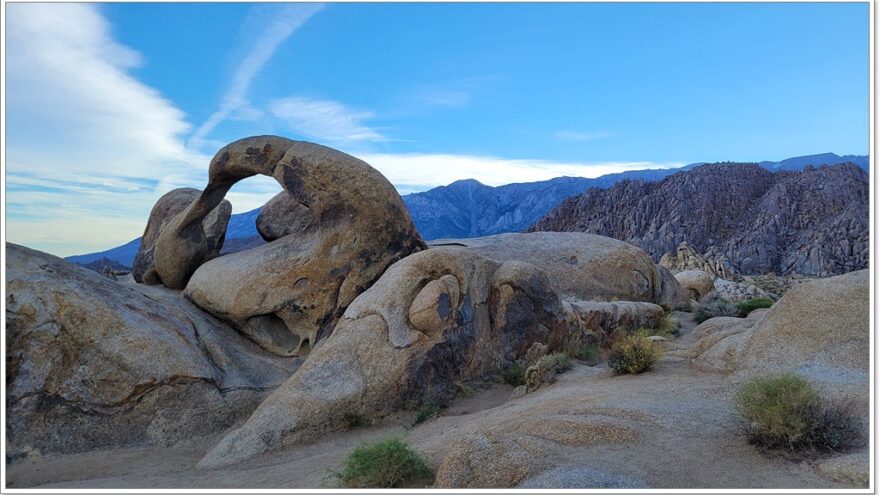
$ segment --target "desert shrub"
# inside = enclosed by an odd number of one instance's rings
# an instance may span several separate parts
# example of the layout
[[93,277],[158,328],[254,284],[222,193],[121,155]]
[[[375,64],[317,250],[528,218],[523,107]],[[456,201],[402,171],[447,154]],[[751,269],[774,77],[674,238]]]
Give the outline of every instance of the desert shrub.
[[473,397],[476,393],[475,389],[470,384],[463,382],[459,381],[455,381],[454,385],[458,390],[458,395],[467,398]]
[[840,451],[854,445],[859,440],[859,422],[853,411],[853,402],[834,404],[821,397],[806,379],[793,373],[785,373],[766,377],[759,377],[745,384],[736,395],[736,406],[749,422],[747,433],[751,443],[766,449],[783,449],[799,455],[808,455],[821,451]]
[[639,374],[649,370],[657,363],[662,355],[662,350],[655,342],[651,341],[645,333],[638,332],[619,340],[611,349],[608,359],[608,364],[616,374]]
[[526,370],[525,375],[525,384],[528,392],[535,390],[545,383],[553,383],[557,374],[570,370],[572,367],[571,359],[566,353],[555,353],[544,356]]
[[362,444],[350,453],[340,471],[332,473],[342,486],[350,488],[394,488],[419,485],[423,486],[430,484],[433,474],[424,460],[401,440],[397,438],[390,438],[378,442]]
[[570,370],[572,366],[571,358],[565,353],[560,352],[547,355],[543,357],[538,361],[539,363],[544,362],[552,366],[557,373],[561,373]]
[[774,303],[772,299],[764,297],[760,297],[743,301],[737,304],[738,314],[741,317],[745,317],[754,310],[758,309],[771,307]]
[[417,425],[434,417],[438,415],[441,409],[440,405],[435,402],[431,401],[424,404],[417,410],[417,414],[413,426]]
[[505,382],[515,387],[518,386],[525,385],[525,374],[527,367],[526,362],[519,360],[502,372],[502,377]]
[[598,342],[593,342],[588,344],[583,344],[569,347],[566,351],[566,353],[569,357],[587,362],[591,366],[601,361],[601,352]]
[[739,311],[734,304],[712,292],[700,299],[695,317],[696,323],[701,323],[711,318],[722,316],[738,316]]
[[666,337],[671,336],[678,335],[680,326],[677,317],[670,313],[666,313],[658,324],[654,334]]
[[366,426],[371,426],[375,424],[375,419],[365,415],[353,413],[346,413],[344,416],[344,422],[348,428],[354,428]]

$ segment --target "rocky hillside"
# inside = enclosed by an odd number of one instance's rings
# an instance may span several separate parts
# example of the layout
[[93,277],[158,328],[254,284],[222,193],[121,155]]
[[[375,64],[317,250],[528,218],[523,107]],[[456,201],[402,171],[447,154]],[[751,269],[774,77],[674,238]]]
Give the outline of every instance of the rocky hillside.
[[796,273],[824,276],[866,268],[868,264],[868,174],[861,167],[850,164],[806,168],[800,171],[773,172],[756,164],[714,164],[675,174],[659,182],[623,181],[606,190],[594,189],[565,201],[529,229],[533,231],[578,231],[599,234],[627,241],[644,249],[656,260],[685,241],[711,259],[726,258],[734,270],[741,273]]

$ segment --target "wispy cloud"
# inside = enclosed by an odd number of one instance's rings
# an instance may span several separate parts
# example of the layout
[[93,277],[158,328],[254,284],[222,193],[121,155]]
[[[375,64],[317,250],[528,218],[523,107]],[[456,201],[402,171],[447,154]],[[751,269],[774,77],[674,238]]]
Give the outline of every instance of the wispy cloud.
[[597,131],[589,132],[566,130],[560,130],[555,133],[554,137],[561,140],[570,141],[579,141],[586,142],[609,138],[615,135],[611,132],[607,131]]
[[145,167],[155,166],[156,162],[169,160],[192,165],[199,164],[202,157],[186,149],[181,138],[190,128],[184,114],[156,90],[139,82],[128,73],[142,62],[140,54],[112,40],[109,25],[93,4],[33,4],[21,3],[7,5],[7,107],[9,155],[9,168],[20,169],[30,163],[51,164],[52,170],[88,172],[110,171],[115,175],[141,175]]
[[218,110],[199,126],[190,138],[189,145],[195,148],[201,147],[210,133],[223,121],[230,118],[259,118],[261,111],[251,106],[247,98],[247,93],[254,78],[273,55],[281,43],[287,39],[311,17],[323,8],[323,4],[287,4],[257,7],[245,22],[246,30],[262,33],[254,41],[235,72]]
[[139,53],[113,40],[111,27],[95,4],[41,4],[19,3],[6,6],[7,147],[6,152],[7,191],[6,196],[8,240],[64,255],[87,249],[111,246],[139,235],[152,205],[161,193],[165,177],[181,176],[188,185],[204,183],[209,157],[186,148],[183,139],[191,127],[183,113],[155,89],[137,80],[130,72],[143,62]]
[[339,102],[331,100],[314,99],[296,96],[277,100],[269,105],[271,113],[284,122],[287,127],[298,134],[309,138],[336,144],[388,141],[386,137],[367,125],[366,121],[374,116],[371,112],[353,109]]
[[471,96],[469,92],[463,90],[445,89],[426,89],[416,93],[414,99],[419,103],[425,106],[433,107],[460,108],[464,107],[470,102]]

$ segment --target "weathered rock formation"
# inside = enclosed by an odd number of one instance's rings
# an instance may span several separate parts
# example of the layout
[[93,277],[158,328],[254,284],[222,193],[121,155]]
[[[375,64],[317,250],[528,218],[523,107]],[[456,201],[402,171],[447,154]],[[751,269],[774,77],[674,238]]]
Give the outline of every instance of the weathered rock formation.
[[574,231],[589,232],[627,241],[646,250],[655,260],[684,241],[711,260],[727,259],[736,272],[748,274],[771,272],[783,274],[796,273],[825,276],[866,268],[868,263],[868,176],[864,169],[848,164],[773,173],[756,165],[744,164],[714,164],[675,174],[657,183],[623,181],[606,190],[592,189],[584,194],[567,200],[532,227],[531,231]]
[[[455,393],[454,383],[495,374],[521,358],[535,342],[546,343],[551,351],[588,339],[598,339],[621,324],[657,325],[664,311],[654,303],[661,298],[660,275],[646,254],[621,242],[588,234],[511,234],[472,241],[473,247],[457,246],[434,247],[393,264],[377,282],[350,305],[330,337],[314,349],[302,368],[262,404],[245,424],[222,440],[199,464],[204,467],[229,464],[269,450],[304,441],[343,426],[345,415],[383,416],[403,407],[415,407],[426,402],[446,403]],[[592,303],[575,298],[590,295],[636,302]]]
[[749,282],[744,279],[740,281],[733,281],[717,278],[714,282],[714,288],[717,294],[722,298],[735,303],[755,298],[770,298],[777,301],[780,298],[768,293],[759,287]]
[[772,307],[766,310],[756,310],[745,319],[735,318],[713,318],[700,325],[695,331],[701,338],[694,350],[694,362],[699,368],[725,372],[747,377],[779,372],[795,371],[828,386],[829,393],[844,393],[848,391],[866,401],[869,381],[869,341],[870,337],[869,314],[869,274],[867,269],[835,277],[810,281],[793,288]]
[[314,213],[307,207],[299,202],[286,191],[282,191],[260,208],[256,221],[256,228],[262,239],[268,242],[278,239],[288,235],[307,231],[312,225],[315,220]]
[[271,356],[228,326],[182,299],[177,293],[160,287],[119,283],[59,258],[13,244],[7,244],[6,340],[7,344],[7,456],[14,458],[30,454],[67,453],[122,446],[168,445],[184,439],[219,432],[251,412],[265,395],[289,377],[301,361]]
[[[185,289],[184,295],[196,305],[229,322],[265,349],[282,356],[305,354],[320,338],[329,333],[347,306],[382,274],[388,265],[424,247],[404,205],[391,184],[376,170],[356,158],[323,146],[271,136],[242,139],[221,149],[211,161],[208,186],[188,208],[176,216],[162,229],[155,249],[156,271],[165,286]],[[207,246],[201,221],[222,199],[231,186],[241,179],[258,174],[274,177],[286,190],[268,203],[258,219],[262,235],[274,242],[205,262]]]
[[[191,203],[198,198],[201,192],[192,188],[180,188],[171,191],[162,196],[156,203],[151,211],[146,228],[132,266],[132,273],[135,280],[140,283],[157,284],[161,282],[155,268],[154,251],[161,230],[175,217],[189,207]],[[224,243],[226,230],[232,209],[231,203],[223,199],[203,220],[201,224],[205,237],[205,260],[213,259],[219,255]]]
[[710,260],[705,256],[699,253],[686,242],[681,242],[675,250],[662,255],[660,259],[659,265],[668,268],[671,272],[676,273],[694,269],[701,270],[715,277],[727,279],[733,277],[726,259]]
[[690,299],[698,300],[714,290],[714,277],[703,270],[695,269],[678,272],[675,276],[676,279],[687,292]]

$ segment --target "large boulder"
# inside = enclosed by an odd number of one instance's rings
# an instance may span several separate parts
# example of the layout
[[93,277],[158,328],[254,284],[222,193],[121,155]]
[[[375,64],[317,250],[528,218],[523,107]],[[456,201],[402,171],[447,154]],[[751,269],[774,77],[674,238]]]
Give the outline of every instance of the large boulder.
[[690,299],[688,292],[681,284],[672,272],[665,267],[658,265],[658,272],[660,276],[660,289],[657,304],[677,310],[691,310]]
[[[590,257],[586,247],[575,261],[566,253],[567,272],[558,268],[551,277],[540,266],[555,267],[549,262],[534,264],[524,260],[540,260],[539,250],[522,250],[528,239],[538,239],[545,234],[521,234],[504,237],[518,249],[494,244],[491,258],[484,249],[458,246],[435,247],[409,256],[391,266],[374,285],[353,301],[329,337],[316,346],[301,369],[259,406],[249,420],[240,428],[230,433],[199,462],[201,467],[223,466],[283,446],[311,440],[324,433],[344,427],[346,415],[378,417],[431,402],[445,404],[457,393],[456,383],[496,374],[524,356],[535,342],[545,343],[551,352],[604,335],[612,325],[639,323],[654,325],[663,317],[663,309],[651,302],[590,302],[561,298],[560,286],[570,293],[589,290],[590,276],[597,280],[599,294],[621,298],[634,297],[649,299],[656,287],[650,284],[652,278],[640,276],[616,283],[600,275],[599,266],[612,266],[626,276],[641,265],[627,266],[625,260],[642,260],[637,256],[625,257],[611,249]],[[594,237],[577,234],[554,234],[560,246],[580,245]],[[580,267],[577,259],[583,260],[589,267]],[[601,247],[609,244],[603,240],[595,244]],[[644,268],[651,275],[651,265]]]
[[[199,197],[201,191],[191,188],[177,188],[163,195],[152,208],[141,242],[133,262],[132,273],[134,280],[140,283],[157,284],[161,282],[155,269],[154,252],[155,246],[162,228],[173,218],[184,210]],[[218,256],[223,246],[227,226],[232,210],[230,201],[223,200],[202,220],[202,227],[205,233],[206,251],[205,259],[212,259]]]
[[[321,338],[330,333],[347,306],[376,280],[391,263],[425,248],[403,203],[393,186],[376,170],[352,156],[319,145],[270,136],[241,139],[221,149],[211,162],[208,186],[189,208],[170,221],[160,234],[156,250],[156,267],[162,282],[169,287],[185,287],[184,296],[203,309],[227,321],[265,349],[282,356],[303,355]],[[263,236],[273,242],[224,256],[205,262],[205,247],[201,219],[222,200],[224,193],[237,181],[257,173],[274,177],[286,190],[267,204],[258,221]]]
[[512,233],[467,239],[437,241],[431,245],[442,245],[449,249],[465,248],[500,263],[513,260],[531,263],[549,276],[554,282],[554,286],[562,297],[586,300],[615,300],[657,302],[661,292],[661,278],[657,267],[644,251],[628,243],[602,236],[577,232],[534,232],[525,234]]
[[675,277],[688,294],[691,299],[698,300],[714,290],[714,277],[703,270],[693,269],[676,273]]
[[262,206],[256,220],[256,228],[261,237],[268,242],[278,239],[290,234],[305,232],[311,227],[315,220],[315,216],[309,208],[298,202],[288,191],[282,191]]
[[256,346],[233,329],[184,300],[178,293],[161,287],[119,283],[48,254],[7,243],[6,341],[7,345],[7,457],[14,458],[30,454],[67,453],[124,446],[168,445],[183,439],[218,432],[250,413],[267,392],[285,381],[299,365],[300,360],[275,357]]
[[795,369],[822,374],[822,370],[839,369],[848,369],[865,374],[869,372],[871,331],[869,321],[870,298],[869,289],[869,270],[862,270],[830,278],[814,280],[794,287],[768,311],[752,333],[741,367],[743,371],[751,373],[762,373]]
[[693,362],[697,367],[734,374],[738,378],[743,379],[775,373],[793,371],[825,385],[828,393],[867,400],[870,356],[869,295],[869,271],[863,270],[829,278],[813,280],[797,285],[768,310],[756,310],[746,318],[714,318],[706,321],[694,330],[699,339],[694,347]]

